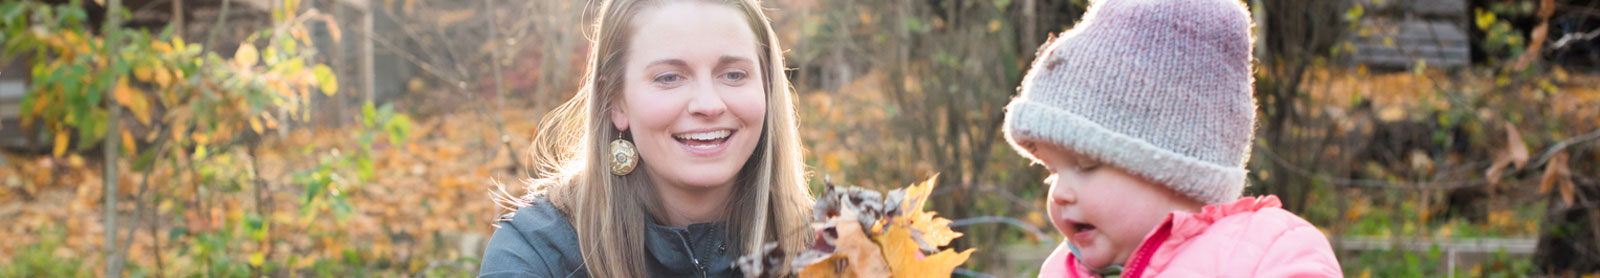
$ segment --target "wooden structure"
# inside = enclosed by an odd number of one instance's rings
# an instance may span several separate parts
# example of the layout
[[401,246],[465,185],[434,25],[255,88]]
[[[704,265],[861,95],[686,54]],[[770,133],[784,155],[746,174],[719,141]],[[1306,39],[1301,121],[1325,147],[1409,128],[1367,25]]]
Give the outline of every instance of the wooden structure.
[[1471,48],[1468,33],[1471,15],[1466,0],[1350,0],[1358,3],[1365,12],[1359,24],[1360,29],[1350,33],[1347,38],[1356,49],[1348,57],[1352,62],[1379,68],[1411,68],[1424,63],[1428,67],[1449,68],[1467,66],[1471,61]]

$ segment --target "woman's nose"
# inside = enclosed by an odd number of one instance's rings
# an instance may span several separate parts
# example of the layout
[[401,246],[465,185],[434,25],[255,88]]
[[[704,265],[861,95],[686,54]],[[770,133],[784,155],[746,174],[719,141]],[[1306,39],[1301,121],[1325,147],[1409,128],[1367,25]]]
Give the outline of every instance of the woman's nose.
[[688,109],[691,115],[707,117],[715,117],[719,116],[727,110],[726,105],[722,98],[721,94],[717,91],[717,87],[713,82],[709,81],[702,81],[694,90],[694,95],[690,101]]

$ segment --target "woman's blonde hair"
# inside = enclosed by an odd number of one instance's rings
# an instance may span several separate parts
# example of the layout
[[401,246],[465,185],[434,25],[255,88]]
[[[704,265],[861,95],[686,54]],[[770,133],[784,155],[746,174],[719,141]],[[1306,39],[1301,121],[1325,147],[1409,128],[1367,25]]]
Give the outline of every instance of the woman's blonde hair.
[[[536,196],[545,194],[557,209],[566,214],[576,229],[585,268],[592,277],[646,277],[645,237],[650,222],[664,219],[645,167],[639,167],[629,176],[616,176],[609,173],[610,141],[624,136],[612,124],[610,112],[621,100],[632,20],[642,9],[667,2],[696,0],[606,0],[600,7],[592,35],[595,40],[589,55],[582,89],[572,98],[543,118],[532,149],[534,177],[529,183],[531,193],[520,198],[498,198],[502,205],[525,206]],[[777,37],[757,0],[700,0],[728,5],[743,12],[756,39],[767,104],[763,130],[756,150],[738,173],[729,205],[726,209],[727,246],[744,254],[756,253],[763,243],[776,241],[786,258],[810,247],[812,233],[807,226],[812,199],[806,186],[792,91],[784,73],[782,54]]]

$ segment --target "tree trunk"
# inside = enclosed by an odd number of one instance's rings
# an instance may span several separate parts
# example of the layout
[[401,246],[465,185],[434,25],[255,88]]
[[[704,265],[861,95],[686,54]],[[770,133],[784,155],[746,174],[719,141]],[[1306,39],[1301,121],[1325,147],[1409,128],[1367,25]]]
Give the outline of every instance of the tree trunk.
[[359,56],[360,78],[361,87],[364,93],[364,99],[365,103],[374,103],[375,94],[374,63],[373,37],[375,6],[371,0],[369,0],[362,14],[361,21],[362,34],[365,34],[361,42],[361,48]]
[[109,0],[106,25],[103,29],[106,35],[106,58],[109,66],[102,77],[106,85],[107,95],[112,97],[103,99],[109,112],[106,136],[103,140],[104,161],[103,180],[105,226],[104,230],[106,267],[104,277],[120,277],[122,266],[122,259],[118,250],[117,237],[117,195],[118,191],[117,162],[120,141],[111,138],[120,138],[119,122],[122,113],[116,101],[115,92],[119,73],[116,69],[122,17],[120,11],[122,7],[121,0]]

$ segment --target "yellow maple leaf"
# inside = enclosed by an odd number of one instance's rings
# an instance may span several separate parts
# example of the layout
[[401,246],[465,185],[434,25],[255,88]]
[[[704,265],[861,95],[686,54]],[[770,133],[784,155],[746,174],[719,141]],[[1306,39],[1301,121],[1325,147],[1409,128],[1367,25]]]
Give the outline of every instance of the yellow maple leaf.
[[904,201],[905,209],[905,218],[910,221],[909,226],[922,232],[922,236],[926,243],[936,246],[944,246],[954,239],[964,235],[951,229],[947,226],[951,221],[944,218],[936,217],[937,212],[927,212],[922,209],[929,198],[937,181],[938,175],[918,184],[909,185],[906,189],[906,197]]

